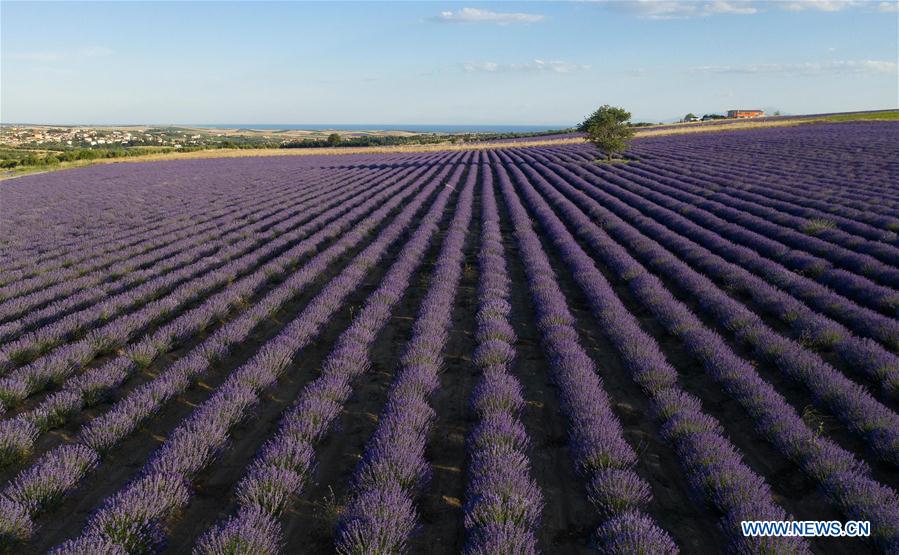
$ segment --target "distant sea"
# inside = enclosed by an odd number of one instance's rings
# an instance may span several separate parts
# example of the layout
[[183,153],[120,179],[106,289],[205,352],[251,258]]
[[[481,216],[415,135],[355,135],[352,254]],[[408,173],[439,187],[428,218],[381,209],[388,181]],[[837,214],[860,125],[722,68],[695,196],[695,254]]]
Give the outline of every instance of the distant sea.
[[564,125],[464,125],[414,124],[193,124],[188,127],[201,128],[278,130],[300,130],[321,131],[325,130],[348,131],[368,131],[372,130],[387,131],[406,131],[422,133],[430,132],[441,133],[489,133],[493,132],[500,133],[514,132],[518,133],[535,132],[562,129],[568,127]]

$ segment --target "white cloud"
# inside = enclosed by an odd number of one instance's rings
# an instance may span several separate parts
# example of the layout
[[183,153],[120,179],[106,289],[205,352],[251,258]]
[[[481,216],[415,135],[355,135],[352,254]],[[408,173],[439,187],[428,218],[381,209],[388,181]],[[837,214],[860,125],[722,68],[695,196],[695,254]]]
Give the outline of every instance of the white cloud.
[[878,2],[870,0],[699,0],[592,0],[605,5],[610,9],[635,15],[642,18],[660,20],[705,17],[720,15],[750,15],[759,13],[771,8],[794,12],[818,11],[823,12],[837,12],[849,9],[858,9],[869,12],[899,12],[899,0],[882,0]]
[[878,2],[873,0],[779,0],[775,3],[782,9],[795,12],[810,11],[833,12],[837,12],[850,9],[859,9],[869,12],[895,12],[899,11],[899,0],[882,0]]
[[783,1],[779,3],[779,7],[788,11],[792,11],[796,12],[801,11],[811,10],[827,12],[833,12],[840,11],[847,8],[854,7],[860,3],[852,0],[801,0],[799,1]]
[[705,3],[703,7],[703,14],[708,15],[723,14],[748,15],[758,13],[759,10],[748,1],[736,0],[738,1],[715,1]]
[[589,69],[589,66],[565,61],[549,61],[536,59],[531,62],[516,64],[503,64],[489,61],[473,62],[466,62],[462,64],[463,70],[470,73],[533,72],[549,72],[553,73],[566,74]]
[[794,12],[814,11],[827,12],[839,12],[844,10],[857,9],[868,12],[894,12],[899,11],[899,0],[882,0],[878,2],[873,0],[775,0],[774,3],[781,9]]
[[467,72],[496,72],[500,70],[500,64],[493,62],[466,62],[462,64],[463,69]]
[[89,46],[71,50],[59,51],[37,51],[11,52],[4,55],[7,59],[14,60],[41,62],[55,62],[67,60],[79,60],[91,58],[110,56],[115,52],[107,47],[93,46]]
[[463,8],[456,11],[443,11],[438,15],[431,19],[435,21],[446,23],[493,23],[501,25],[538,23],[543,20],[545,16],[537,14],[497,12],[475,8]]
[[890,61],[864,60],[854,61],[834,61],[791,64],[753,64],[734,66],[702,66],[691,68],[694,73],[730,74],[772,74],[792,76],[803,75],[838,74],[897,74],[897,63]]
[[714,15],[751,15],[759,11],[755,4],[752,0],[695,0],[691,1],[677,0],[635,0],[624,2],[609,0],[599,0],[610,8],[615,10],[633,14],[642,18],[662,20],[667,19],[679,19],[699,17],[706,17]]

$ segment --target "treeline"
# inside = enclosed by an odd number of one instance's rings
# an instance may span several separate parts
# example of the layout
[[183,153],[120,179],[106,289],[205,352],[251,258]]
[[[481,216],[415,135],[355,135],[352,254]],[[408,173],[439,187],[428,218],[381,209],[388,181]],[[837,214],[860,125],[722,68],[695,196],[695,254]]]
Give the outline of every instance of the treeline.
[[110,158],[117,158],[170,152],[174,150],[183,151],[197,150],[201,148],[183,148],[175,149],[171,147],[141,147],[137,148],[71,149],[73,150],[39,152],[10,149],[0,151],[0,168],[9,169],[20,167],[30,167],[53,166],[65,162],[72,162],[80,160],[92,160]]
[[57,150],[52,150],[37,152],[28,150],[10,149],[0,149],[0,169],[11,169],[19,167],[33,167],[54,166],[63,163],[86,160],[108,159],[177,152],[192,152],[201,150],[220,149],[240,149],[277,148],[279,143],[244,143],[228,141],[212,145],[207,145],[172,147],[148,147],[92,148]]
[[297,139],[281,143],[279,148],[310,148],[333,147],[362,147],[385,146],[395,146],[415,144],[433,144],[447,141],[444,137],[437,135],[395,136],[368,136],[343,138],[335,133],[325,139]]
[[460,144],[476,142],[486,142],[504,139],[526,138],[560,134],[572,132],[572,129],[532,132],[476,133],[439,134],[422,134],[411,136],[379,136],[343,137],[335,133],[324,139],[298,139],[282,143],[280,148],[310,148],[333,147],[364,147],[436,144],[448,143],[453,144]]
[[506,139],[514,139],[538,137],[571,133],[575,131],[572,127],[567,129],[562,129],[531,132],[506,132],[484,133],[455,134],[448,136],[462,142],[487,142]]

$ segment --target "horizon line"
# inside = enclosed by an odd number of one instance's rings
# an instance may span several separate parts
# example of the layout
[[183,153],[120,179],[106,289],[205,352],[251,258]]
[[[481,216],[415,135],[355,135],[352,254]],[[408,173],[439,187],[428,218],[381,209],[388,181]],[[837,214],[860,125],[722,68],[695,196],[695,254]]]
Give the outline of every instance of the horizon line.
[[[70,123],[48,122],[41,123],[20,121],[16,122],[6,122],[0,121],[0,126],[26,125],[41,126],[80,126],[103,127],[134,127],[145,126],[161,127],[170,126],[199,127],[240,128],[252,129],[252,126],[288,126],[299,127],[294,130],[304,130],[299,126],[314,126],[318,127],[333,126],[371,126],[360,130],[379,130],[377,126],[388,126],[395,127],[406,126],[425,127],[430,126],[453,127],[490,127],[494,126],[519,127],[543,127],[551,129],[568,129],[578,126],[577,122],[569,124],[523,123],[411,123],[407,122],[399,123],[337,123],[333,122],[323,123],[313,123],[309,122],[297,123],[267,123],[263,122],[245,123],[191,123],[169,122],[113,123],[108,122],[100,123]],[[807,113],[781,113],[780,117],[787,116],[818,116],[840,114],[873,113],[899,110],[899,106],[873,109]],[[638,123],[642,118],[632,118]],[[771,115],[765,115],[769,117],[779,117]],[[708,113],[718,113],[713,111]]]

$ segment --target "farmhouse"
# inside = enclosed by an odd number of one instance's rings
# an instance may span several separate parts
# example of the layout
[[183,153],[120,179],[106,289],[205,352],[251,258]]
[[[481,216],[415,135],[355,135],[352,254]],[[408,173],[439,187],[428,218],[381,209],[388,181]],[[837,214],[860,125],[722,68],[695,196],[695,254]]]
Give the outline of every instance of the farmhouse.
[[761,117],[765,116],[765,112],[761,110],[743,110],[737,109],[735,110],[728,110],[727,117],[733,119],[741,119],[748,118]]

